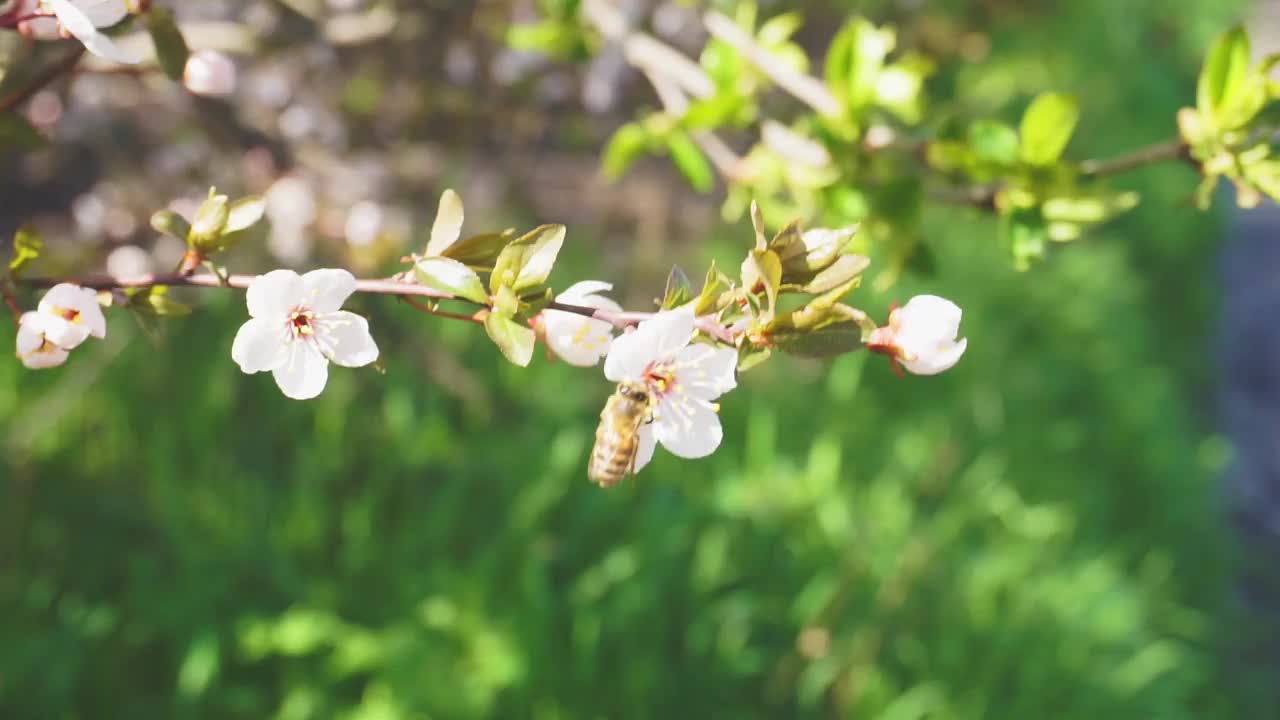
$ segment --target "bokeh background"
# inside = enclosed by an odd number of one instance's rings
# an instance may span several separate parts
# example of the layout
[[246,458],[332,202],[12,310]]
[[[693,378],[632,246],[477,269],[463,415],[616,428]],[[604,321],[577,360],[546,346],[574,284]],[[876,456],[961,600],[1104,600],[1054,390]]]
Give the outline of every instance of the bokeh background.
[[[780,357],[747,373],[722,405],[727,439],[714,457],[692,463],[661,454],[640,477],[606,493],[585,481],[585,458],[608,385],[599,372],[538,360],[526,371],[507,364],[476,327],[420,314],[388,298],[356,298],[384,351],[385,371],[337,371],[318,401],[288,402],[266,376],[242,376],[228,352],[245,312],[241,293],[199,292],[192,318],[146,325],[113,311],[108,339],[77,351],[64,369],[35,373],[0,362],[0,716],[8,718],[592,718],[717,717],[1231,719],[1276,716],[1272,632],[1267,621],[1267,557],[1237,525],[1222,480],[1234,454],[1218,423],[1219,252],[1228,218],[1189,207],[1193,171],[1168,165],[1126,175],[1116,185],[1141,191],[1143,206],[1026,272],[1014,271],[991,218],[958,208],[929,209],[924,232],[934,263],[851,297],[877,316],[919,291],[942,294],[963,306],[969,353],[949,374],[899,380],[881,358],[861,353],[822,363]],[[57,142],[0,164],[0,226],[35,218],[51,248],[38,269],[51,274],[103,268],[165,268],[181,250],[153,236],[145,218],[161,205],[189,210],[212,183],[233,194],[268,193],[272,230],[227,260],[235,271],[346,265],[365,275],[394,272],[399,257],[423,245],[440,190],[457,187],[467,204],[467,232],[564,221],[569,241],[551,283],[610,278],[629,308],[646,308],[675,261],[697,275],[712,258],[732,267],[752,238],[749,223],[719,217],[719,194],[696,195],[664,161],[643,162],[614,185],[600,178],[599,153],[611,130],[657,100],[615,53],[556,60],[506,46],[509,26],[537,19],[544,9],[530,2],[184,2],[178,11],[192,44],[230,51],[240,74],[230,100],[195,99],[161,77],[84,72],[34,98],[27,111]],[[898,25],[902,40],[939,58],[938,94],[1013,122],[1029,96],[1047,88],[1077,94],[1085,109],[1073,156],[1106,156],[1173,135],[1175,109],[1192,101],[1200,57],[1212,37],[1249,11],[1235,0],[844,2],[763,2],[763,14],[800,8],[809,20],[799,36],[816,57],[848,13]],[[627,11],[676,46],[698,48],[695,5],[634,1]],[[59,51],[9,42],[10,56]]]

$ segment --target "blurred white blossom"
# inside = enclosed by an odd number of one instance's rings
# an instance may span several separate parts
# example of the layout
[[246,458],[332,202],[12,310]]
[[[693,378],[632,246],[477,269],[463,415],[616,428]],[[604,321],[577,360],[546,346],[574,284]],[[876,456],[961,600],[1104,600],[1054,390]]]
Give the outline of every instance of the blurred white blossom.
[[224,54],[216,51],[203,50],[192,53],[189,57],[183,71],[183,84],[193,94],[205,96],[227,96],[235,91],[237,83],[237,69],[232,60]]
[[[606,355],[613,339],[613,325],[605,321],[569,312],[549,309],[542,312],[541,320],[548,347],[557,355],[570,364],[583,367],[594,366]],[[622,308],[614,301],[599,294],[613,289],[611,284],[599,281],[582,281],[572,285],[556,297],[559,302],[621,313]]]

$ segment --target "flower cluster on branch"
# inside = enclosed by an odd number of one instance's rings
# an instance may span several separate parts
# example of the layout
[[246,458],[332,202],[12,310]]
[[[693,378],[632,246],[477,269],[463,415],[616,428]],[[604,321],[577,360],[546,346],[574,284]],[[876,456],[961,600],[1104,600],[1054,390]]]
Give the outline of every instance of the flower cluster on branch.
[[[502,354],[515,365],[528,365],[539,338],[552,355],[580,368],[604,363],[603,375],[620,389],[605,410],[594,456],[607,454],[609,467],[624,474],[637,472],[649,462],[658,443],[680,458],[700,458],[714,452],[723,437],[716,400],[737,386],[737,374],[769,358],[774,351],[820,358],[866,348],[886,354],[914,374],[936,374],[957,363],[967,343],[956,339],[961,309],[940,297],[920,296],[893,312],[883,328],[843,300],[858,284],[870,261],[853,250],[857,227],[804,229],[796,220],[769,237],[759,211],[753,208],[755,243],[742,260],[738,277],[729,277],[712,264],[696,292],[683,271],[674,268],[657,309],[630,313],[606,295],[613,285],[601,280],[578,281],[559,293],[547,284],[567,234],[564,225],[543,225],[521,235],[512,230],[462,237],[464,204],[453,190],[443,193],[429,242],[423,252],[404,258],[411,270],[383,280],[359,280],[345,269],[318,269],[302,274],[282,268],[251,277],[234,274],[218,263],[221,253],[241,240],[264,217],[258,197],[232,201],[214,190],[189,220],[165,209],[153,217],[155,229],[183,240],[188,248],[176,273],[168,276],[57,282],[32,312],[21,313],[13,291],[21,286],[48,286],[46,279],[26,277],[28,265],[39,258],[42,244],[30,229],[21,231],[4,289],[17,318],[16,356],[30,369],[61,366],[70,351],[89,337],[106,337],[102,303],[149,315],[186,315],[191,309],[168,298],[168,286],[245,289],[248,318],[231,342],[230,356],[245,374],[270,372],[285,397],[301,400],[317,397],[326,387],[330,364],[355,368],[373,364],[381,354],[366,318],[341,308],[352,294],[363,291],[395,295],[428,314],[480,323]],[[601,470],[592,478],[605,485],[615,483],[619,472]],[[470,308],[470,313],[445,309],[444,303]]]

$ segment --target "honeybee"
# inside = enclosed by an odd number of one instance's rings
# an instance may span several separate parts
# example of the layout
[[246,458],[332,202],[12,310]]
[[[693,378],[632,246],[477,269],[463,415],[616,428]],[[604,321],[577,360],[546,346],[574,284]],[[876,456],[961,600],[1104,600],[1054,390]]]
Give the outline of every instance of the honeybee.
[[652,421],[652,399],[644,383],[626,381],[619,384],[616,391],[608,400],[601,414],[595,442],[588,465],[588,479],[604,488],[615,486],[628,474],[633,472],[639,444],[639,431],[642,425]]

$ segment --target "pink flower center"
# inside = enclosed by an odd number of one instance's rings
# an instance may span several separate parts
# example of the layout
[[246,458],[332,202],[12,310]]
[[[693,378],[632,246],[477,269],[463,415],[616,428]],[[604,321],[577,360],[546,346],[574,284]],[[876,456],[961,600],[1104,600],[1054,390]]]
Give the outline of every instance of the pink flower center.
[[654,362],[647,366],[643,374],[643,380],[655,396],[665,396],[676,388],[677,378],[673,366],[668,362]]
[[291,332],[295,338],[307,338],[313,336],[315,331],[313,326],[314,314],[310,310],[303,308],[296,308],[290,313],[288,321]]

